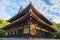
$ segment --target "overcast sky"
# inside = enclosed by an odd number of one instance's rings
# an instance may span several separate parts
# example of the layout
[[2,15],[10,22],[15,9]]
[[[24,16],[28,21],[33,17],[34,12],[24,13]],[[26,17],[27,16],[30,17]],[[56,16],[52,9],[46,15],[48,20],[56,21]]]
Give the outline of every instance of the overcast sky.
[[0,0],[0,18],[6,19],[7,20],[11,18],[12,17],[17,14],[18,11],[21,6],[24,8],[28,5],[30,1],[32,2],[33,6],[43,15],[48,19],[51,18],[53,19],[51,20],[57,23],[60,23],[60,0],[29,0],[31,1],[28,0]]

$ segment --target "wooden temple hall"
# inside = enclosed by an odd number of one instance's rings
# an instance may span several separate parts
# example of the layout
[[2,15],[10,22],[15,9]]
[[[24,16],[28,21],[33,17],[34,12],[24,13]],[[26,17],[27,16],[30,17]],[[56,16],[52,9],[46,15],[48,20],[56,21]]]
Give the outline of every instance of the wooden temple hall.
[[56,31],[53,27],[51,22],[40,13],[39,14],[38,9],[37,11],[31,3],[29,5],[22,10],[17,13],[19,14],[17,14],[10,19],[8,21],[11,23],[6,26],[1,29],[7,30],[6,31],[6,37],[13,38],[54,38],[55,35],[54,34]]

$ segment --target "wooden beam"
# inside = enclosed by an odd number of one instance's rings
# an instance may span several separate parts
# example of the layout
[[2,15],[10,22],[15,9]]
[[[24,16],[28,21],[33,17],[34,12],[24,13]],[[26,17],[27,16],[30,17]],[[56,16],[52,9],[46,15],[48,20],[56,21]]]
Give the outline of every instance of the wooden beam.
[[47,26],[48,29],[48,27],[51,28],[51,32],[53,30],[55,32],[57,31],[50,25],[45,22],[36,15],[35,15],[33,11],[31,9],[31,14],[29,15],[35,19],[35,20],[44,25]]

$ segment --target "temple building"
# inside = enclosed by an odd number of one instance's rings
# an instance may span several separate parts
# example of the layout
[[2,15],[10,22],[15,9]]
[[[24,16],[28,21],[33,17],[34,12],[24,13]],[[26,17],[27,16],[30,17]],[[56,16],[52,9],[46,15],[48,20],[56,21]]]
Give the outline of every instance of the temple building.
[[39,14],[38,9],[37,11],[31,3],[29,5],[22,10],[17,13],[19,14],[17,14],[10,19],[8,21],[12,24],[9,24],[1,29],[7,30],[6,31],[6,37],[13,38],[54,38],[55,36],[55,34],[53,33],[57,32],[53,27],[51,22],[40,13]]

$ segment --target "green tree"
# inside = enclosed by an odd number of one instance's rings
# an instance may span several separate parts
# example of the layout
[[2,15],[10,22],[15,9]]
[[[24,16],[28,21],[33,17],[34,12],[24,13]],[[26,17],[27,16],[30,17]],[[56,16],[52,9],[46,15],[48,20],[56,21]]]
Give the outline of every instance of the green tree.
[[60,39],[60,24],[57,24],[57,28],[56,37],[58,39]]
[[2,28],[11,23],[9,23],[9,22],[3,19],[0,19],[0,28]]
[[2,28],[11,23],[9,23],[9,22],[5,20],[0,18],[0,39],[1,37],[5,37],[5,35],[6,31],[1,29]]
[[57,30],[58,28],[57,24],[55,22],[51,23],[53,24],[53,28]]
[[57,30],[57,24],[54,22],[53,22],[52,18],[48,18],[51,20],[49,21],[53,23],[52,24],[53,28]]
[[5,35],[6,31],[1,29],[0,30],[0,38],[5,37]]

